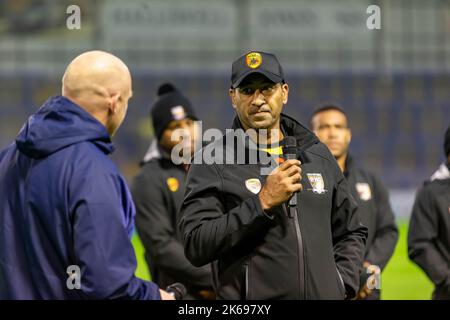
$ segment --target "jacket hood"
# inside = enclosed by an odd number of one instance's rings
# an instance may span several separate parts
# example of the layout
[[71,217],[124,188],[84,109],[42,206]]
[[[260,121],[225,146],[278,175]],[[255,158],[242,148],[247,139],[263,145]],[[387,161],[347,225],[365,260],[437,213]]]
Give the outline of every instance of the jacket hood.
[[450,179],[450,169],[449,171],[450,164],[448,163],[442,163],[436,172],[431,176],[430,181],[439,180],[443,180]]
[[106,154],[112,153],[114,149],[109,135],[105,127],[82,108],[63,96],[56,96],[48,99],[35,114],[30,117],[19,133],[16,139],[16,144],[19,151],[32,158],[38,159],[46,157],[64,148],[74,144],[86,141],[90,141],[94,144]]
[[157,140],[156,139],[151,142],[149,147],[144,156],[140,164],[143,165],[148,162],[154,159],[158,159],[162,157],[161,152],[159,149]]
[[[297,147],[301,149],[305,149],[316,143],[320,142],[319,141],[315,134],[294,119],[284,114],[280,114],[280,126],[282,131],[285,136],[293,136],[297,141]],[[237,115],[234,120],[232,128],[235,129],[243,129],[243,128]]]
[[141,166],[155,159],[163,159],[170,160],[171,162],[171,157],[170,153],[165,150],[161,147],[156,139],[154,139],[150,144],[149,148],[148,149],[140,163]]

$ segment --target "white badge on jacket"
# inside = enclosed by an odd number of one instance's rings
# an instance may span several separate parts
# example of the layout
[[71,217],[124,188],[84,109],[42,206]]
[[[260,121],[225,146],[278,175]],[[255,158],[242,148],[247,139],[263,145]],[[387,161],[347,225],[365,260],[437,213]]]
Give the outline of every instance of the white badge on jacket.
[[261,188],[261,184],[260,180],[256,178],[252,178],[245,181],[245,185],[247,189],[251,192],[255,194],[257,194],[260,192]]
[[366,201],[370,200],[372,198],[372,194],[371,189],[368,183],[356,183],[355,186],[361,200]]
[[325,189],[324,181],[322,175],[319,173],[307,173],[307,177],[312,187],[312,189],[307,189],[310,190],[316,194],[322,194],[328,191],[328,190]]

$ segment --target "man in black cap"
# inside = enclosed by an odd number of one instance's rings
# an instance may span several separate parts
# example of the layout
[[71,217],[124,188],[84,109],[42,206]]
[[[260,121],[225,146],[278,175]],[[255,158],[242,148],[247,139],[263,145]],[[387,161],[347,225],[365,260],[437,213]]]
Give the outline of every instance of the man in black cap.
[[[184,196],[187,166],[183,163],[175,164],[171,157],[172,149],[181,141],[172,138],[172,134],[177,130],[181,131],[183,137],[182,142],[189,144],[183,150],[194,150],[195,145],[194,136],[196,116],[189,100],[171,84],[162,84],[158,91],[159,98],[154,104],[151,111],[151,117],[156,138],[151,144],[142,162],[142,169],[133,182],[132,193],[137,210],[136,219],[136,224],[138,232],[146,251],[146,257],[153,280],[163,288],[174,282],[182,282],[186,287],[190,298],[202,299],[212,297],[211,284],[212,286],[211,269],[208,265],[197,269],[185,258],[178,227],[178,210]],[[186,158],[190,158],[190,155],[181,155]]]
[[435,289],[431,298],[438,300],[450,300],[450,125],[445,134],[444,150],[446,157],[446,162],[434,173],[429,181],[418,191],[410,220],[408,236],[408,250],[409,258],[422,268],[429,278],[435,284]]
[[395,222],[395,218],[389,200],[388,192],[379,179],[372,173],[358,165],[349,153],[349,147],[352,134],[348,124],[347,116],[344,110],[335,105],[325,105],[316,109],[313,113],[310,120],[310,127],[319,138],[330,150],[347,180],[353,195],[357,202],[363,223],[368,229],[368,237],[366,243],[366,249],[362,273],[360,279],[360,288],[357,299],[380,300],[379,280],[380,274],[393,254],[398,237],[398,232]]
[[[213,271],[216,294],[219,299],[342,299],[355,297],[359,287],[359,273],[363,260],[367,230],[360,222],[355,201],[352,197],[346,181],[333,156],[314,134],[295,120],[281,113],[283,105],[287,103],[289,88],[278,60],[273,54],[253,50],[233,62],[230,93],[232,104],[237,113],[232,130],[203,150],[203,156],[208,148],[223,152],[227,163],[193,164],[189,169],[185,197],[181,210],[180,226],[187,256],[194,265],[200,266],[213,262]],[[267,164],[261,160],[266,156],[281,164],[266,176]],[[255,149],[259,152],[256,160],[251,156]]]

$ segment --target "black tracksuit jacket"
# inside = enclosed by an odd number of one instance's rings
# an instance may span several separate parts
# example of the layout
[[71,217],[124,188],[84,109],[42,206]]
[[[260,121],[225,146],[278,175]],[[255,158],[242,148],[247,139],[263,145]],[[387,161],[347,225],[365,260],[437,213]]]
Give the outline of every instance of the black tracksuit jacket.
[[423,269],[429,278],[435,284],[435,289],[433,293],[433,299],[450,299],[450,171],[450,165],[447,163],[447,177],[428,182],[418,191],[410,220],[408,236],[408,252],[410,259]]
[[[263,186],[266,176],[260,175],[261,164],[192,164],[188,173],[185,199],[181,208],[180,226],[187,256],[194,265],[200,266],[213,262],[216,294],[219,299],[341,299],[353,297],[359,286],[359,275],[364,256],[367,228],[361,224],[356,203],[352,196],[347,183],[335,160],[325,145],[319,142],[313,133],[288,116],[281,115],[281,128],[285,136],[294,136],[297,141],[297,157],[303,158],[302,171],[303,191],[297,194],[298,210],[294,212],[288,211],[285,204],[273,210],[273,218],[263,213],[258,196],[246,188],[246,180],[258,178]],[[226,149],[226,140],[232,136],[228,134],[212,144],[226,153],[233,150]],[[316,182],[313,187],[308,176],[315,177],[321,176],[324,186],[318,191]],[[240,122],[236,119],[232,128],[240,128]],[[237,145],[243,141],[237,138]]]
[[[353,196],[357,202],[362,224],[368,228],[368,236],[366,242],[365,260],[383,270],[393,253],[398,239],[398,230],[395,222],[395,218],[389,200],[388,192],[382,183],[375,175],[356,164],[351,155],[347,155],[344,174],[346,178]],[[370,274],[367,274],[366,270],[362,270],[360,287],[362,287]],[[373,293],[366,299],[379,299],[380,295],[379,290],[375,289]]]
[[183,199],[187,174],[182,165],[176,165],[171,161],[170,156],[160,151],[155,142],[151,149],[152,156],[145,161],[138,176],[134,179],[131,191],[136,208],[136,227],[141,240],[145,248],[145,255],[154,282],[163,288],[175,282],[181,282],[186,286],[190,298],[198,297],[197,292],[202,289],[212,289],[211,267],[209,265],[198,268],[192,265],[185,256],[178,226],[178,212]]

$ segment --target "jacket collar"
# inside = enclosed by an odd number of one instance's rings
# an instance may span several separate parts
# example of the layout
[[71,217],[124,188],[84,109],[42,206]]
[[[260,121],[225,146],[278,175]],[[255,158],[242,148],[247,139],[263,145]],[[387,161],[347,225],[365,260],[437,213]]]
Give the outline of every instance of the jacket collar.
[[150,144],[150,145],[146,153],[141,161],[141,166],[148,162],[149,162],[154,159],[162,159],[166,160],[171,161],[171,155],[165,150],[161,147],[156,139],[154,139]]
[[436,180],[441,180],[450,179],[450,163],[448,162],[446,163],[442,163],[436,172],[432,175],[430,179],[431,181]]
[[343,173],[346,178],[347,178],[352,170],[356,167],[356,163],[355,163],[354,159],[350,153],[347,153],[347,156],[345,162],[345,168]]
[[[298,149],[304,150],[313,145],[319,142],[318,138],[308,129],[294,119],[284,114],[280,114],[280,126],[282,131],[285,136],[292,136],[296,138],[297,144]],[[233,122],[232,129],[240,129],[244,130],[238,117],[236,116]]]
[[106,154],[113,152],[114,148],[109,135],[105,127],[96,119],[81,107],[65,97],[61,96],[55,96],[49,98],[28,120],[22,128],[15,141],[18,149],[23,153],[30,157],[38,159],[46,157],[66,147],[82,142],[89,141]]

